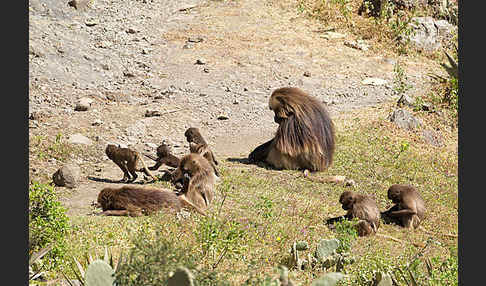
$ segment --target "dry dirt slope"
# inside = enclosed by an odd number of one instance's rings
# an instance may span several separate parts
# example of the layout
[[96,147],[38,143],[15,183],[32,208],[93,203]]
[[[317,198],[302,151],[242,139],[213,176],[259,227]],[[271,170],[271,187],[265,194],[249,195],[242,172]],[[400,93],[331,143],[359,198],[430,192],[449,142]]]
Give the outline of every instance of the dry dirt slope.
[[[347,110],[375,104],[395,97],[392,90],[393,65],[399,58],[358,50],[342,45],[346,38],[326,40],[318,30],[321,26],[298,12],[294,1],[265,1],[251,0],[229,1],[150,1],[96,0],[92,6],[81,11],[67,5],[67,1],[30,0],[29,6],[29,107],[31,114],[29,133],[30,141],[42,134],[52,140],[60,132],[64,138],[76,133],[82,133],[93,141],[91,146],[80,145],[83,155],[72,155],[70,159],[82,167],[83,182],[65,198],[70,214],[86,213],[100,188],[106,184],[87,177],[118,179],[120,172],[115,165],[106,160],[103,151],[107,142],[116,142],[136,147],[141,151],[154,152],[154,146],[167,139],[177,154],[183,154],[187,149],[182,132],[190,126],[199,127],[221,160],[230,156],[245,157],[253,147],[272,136],[276,126],[267,107],[268,97],[273,89],[290,85],[300,87],[328,104],[334,117]],[[439,69],[438,64],[423,58],[408,58],[403,65],[413,87],[409,93],[419,93],[428,87],[427,73]],[[63,164],[59,161],[42,159],[31,149],[29,156],[29,174],[31,179],[47,179]],[[88,111],[74,111],[76,101],[83,97],[91,98],[93,102]],[[379,86],[362,85],[361,81],[368,77],[378,77],[387,80],[387,84]],[[146,110],[157,110],[163,114],[159,117],[144,117]],[[220,120],[220,115],[228,119]]]

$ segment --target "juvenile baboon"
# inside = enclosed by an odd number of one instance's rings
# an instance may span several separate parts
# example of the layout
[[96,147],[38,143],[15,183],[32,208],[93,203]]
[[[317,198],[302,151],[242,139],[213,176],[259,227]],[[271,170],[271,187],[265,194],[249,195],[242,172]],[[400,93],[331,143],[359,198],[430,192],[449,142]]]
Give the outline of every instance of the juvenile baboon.
[[342,208],[347,211],[346,215],[334,218],[328,219],[326,223],[331,224],[344,219],[352,220],[355,217],[359,219],[357,226],[358,234],[360,236],[364,236],[376,233],[380,224],[380,212],[376,203],[374,199],[367,195],[358,194],[350,191],[346,191],[341,194],[339,201],[342,205]]
[[133,216],[150,215],[164,208],[174,209],[177,213],[180,211],[182,207],[187,207],[192,208],[205,216],[205,213],[186,199],[184,196],[177,196],[173,191],[164,189],[148,188],[129,186],[123,186],[119,188],[105,188],[100,191],[97,201],[103,212],[98,215],[125,216]]
[[425,217],[425,211],[426,211],[424,202],[419,193],[413,186],[395,184],[390,187],[387,193],[388,197],[395,205],[381,214],[385,221],[390,221],[406,228],[418,228],[421,222]]
[[177,168],[180,162],[179,158],[172,154],[169,148],[166,144],[164,144],[164,143],[157,147],[157,158],[153,158],[152,156],[146,155],[146,156],[155,161],[157,161],[155,165],[151,167],[148,167],[148,169],[154,171],[154,170],[158,170],[162,164],[175,168]]
[[213,200],[213,190],[216,179],[214,172],[214,170],[207,160],[197,153],[190,153],[182,158],[178,167],[174,172],[173,179],[173,183],[182,183],[182,188],[181,193],[185,195],[189,201],[198,207],[203,210],[207,209]]
[[216,176],[221,176],[216,166],[219,164],[214,155],[214,154],[201,134],[198,128],[190,127],[185,132],[185,136],[190,146],[190,153],[197,153],[206,158],[213,168]]
[[[122,148],[117,146],[113,144],[108,144],[105,150],[106,155],[110,159],[123,171],[124,175],[121,181],[124,182],[132,182],[136,180],[138,176],[135,172],[142,172],[151,177],[156,181],[157,179],[148,169],[139,152],[132,150],[128,148]],[[138,167],[141,162],[142,167]],[[129,178],[131,174],[132,178]]]
[[274,121],[279,124],[277,131],[273,139],[259,146],[249,154],[249,160],[253,162],[263,161],[278,169],[307,169],[310,171],[322,171],[328,168],[332,164],[335,145],[334,125],[323,103],[299,89],[291,87],[286,87],[274,90],[269,100],[269,107],[274,113]]

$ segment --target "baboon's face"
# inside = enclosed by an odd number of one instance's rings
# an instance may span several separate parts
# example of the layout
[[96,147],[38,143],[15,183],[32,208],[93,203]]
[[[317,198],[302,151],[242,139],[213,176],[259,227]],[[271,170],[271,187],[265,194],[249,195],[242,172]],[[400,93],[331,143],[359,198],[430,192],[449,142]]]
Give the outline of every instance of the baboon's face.
[[195,128],[190,128],[186,130],[185,135],[186,138],[188,142],[194,142],[194,140],[196,137],[199,131]]
[[342,207],[344,210],[348,210],[352,209],[355,199],[353,194],[349,192],[344,192],[341,196],[339,201],[342,205]]
[[396,204],[400,203],[400,191],[392,189],[391,188],[388,192],[388,199],[392,200],[392,202]]
[[170,153],[169,149],[167,145],[164,144],[158,147],[157,151],[160,157],[165,157]]
[[108,144],[105,150],[105,151],[107,155],[107,156],[111,156],[113,153],[117,148],[118,147],[112,144]]
[[181,163],[181,170],[183,175],[186,174],[188,174],[191,178],[195,172],[196,173],[199,169],[199,166],[195,159],[189,158],[191,159],[185,160],[182,162]]
[[295,99],[292,99],[289,95],[285,95],[278,93],[273,93],[269,101],[269,109],[274,112],[274,121],[279,124],[283,121],[291,117],[294,113],[294,105],[296,104]]

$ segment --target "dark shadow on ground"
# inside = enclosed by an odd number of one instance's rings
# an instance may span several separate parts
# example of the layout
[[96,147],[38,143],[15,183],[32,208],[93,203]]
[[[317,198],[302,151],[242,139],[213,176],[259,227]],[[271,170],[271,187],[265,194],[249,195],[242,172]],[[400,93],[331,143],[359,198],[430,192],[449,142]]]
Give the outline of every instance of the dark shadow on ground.
[[115,180],[97,177],[89,176],[88,175],[87,179],[93,181],[97,182],[110,183],[118,184],[122,183],[127,184],[137,184],[141,185],[153,182],[152,180],[140,180],[140,178],[137,178],[137,181],[133,182],[125,182],[121,180]]

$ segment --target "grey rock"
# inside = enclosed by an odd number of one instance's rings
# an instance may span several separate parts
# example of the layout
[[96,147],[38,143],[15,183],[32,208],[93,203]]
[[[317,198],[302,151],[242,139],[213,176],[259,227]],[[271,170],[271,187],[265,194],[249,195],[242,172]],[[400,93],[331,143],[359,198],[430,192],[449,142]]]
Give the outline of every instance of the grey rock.
[[346,40],[345,42],[344,40],[344,45],[355,49],[366,51],[369,49],[369,45],[367,45],[364,41],[360,40],[354,41],[350,41]]
[[345,181],[345,186],[355,186],[356,184],[354,180],[350,179],[349,179]]
[[183,45],[183,49],[191,49],[195,46],[194,45],[190,43],[187,43]]
[[77,111],[86,111],[90,108],[91,104],[93,101],[92,99],[85,97],[83,98],[82,98],[77,102],[74,110]]
[[444,20],[437,20],[431,17],[414,17],[409,25],[413,29],[413,33],[408,38],[404,37],[402,41],[407,39],[417,48],[426,51],[434,51],[438,49],[443,46],[443,43],[449,41],[453,36],[453,32],[455,29],[454,25],[451,24]]
[[156,117],[161,116],[161,112],[157,110],[146,110],[145,115],[145,117]]
[[134,34],[140,32],[138,30],[133,28],[130,28],[125,31],[130,34]]
[[188,38],[188,42],[195,43],[199,43],[204,41],[204,38],[200,36],[196,36],[198,37],[190,37]]
[[85,25],[89,27],[90,27],[94,26],[98,24],[98,21],[94,18],[87,18],[85,21]]
[[399,110],[394,110],[388,117],[389,120],[394,123],[401,128],[409,130],[413,130],[420,126],[421,124],[422,123],[406,110],[402,109],[397,109]]
[[414,107],[415,105],[415,100],[410,96],[406,94],[404,94],[399,100],[397,103],[400,105],[401,104],[406,105],[404,106]]
[[390,275],[385,273],[380,272],[376,272],[378,273],[375,273],[375,276],[373,280],[373,286],[391,286],[393,285],[392,280]]
[[68,2],[69,6],[73,7],[77,10],[84,10],[88,8],[89,6],[89,0],[73,0]]
[[91,125],[94,126],[99,126],[103,124],[103,121],[99,119],[97,119],[93,121]]
[[70,135],[68,139],[68,143],[74,144],[91,145],[92,143],[92,141],[84,135],[77,133],[76,134]]
[[431,130],[423,130],[422,132],[422,136],[427,143],[437,147],[442,147],[443,145],[443,143],[441,139],[437,133]]
[[175,272],[167,281],[167,285],[170,286],[193,286],[194,284],[193,280],[194,280],[193,274],[186,268],[184,267],[178,267]]
[[78,166],[74,164],[66,164],[55,172],[52,177],[53,182],[58,186],[64,186],[70,188],[74,188],[78,186],[80,180],[80,176],[81,172],[79,166]]

